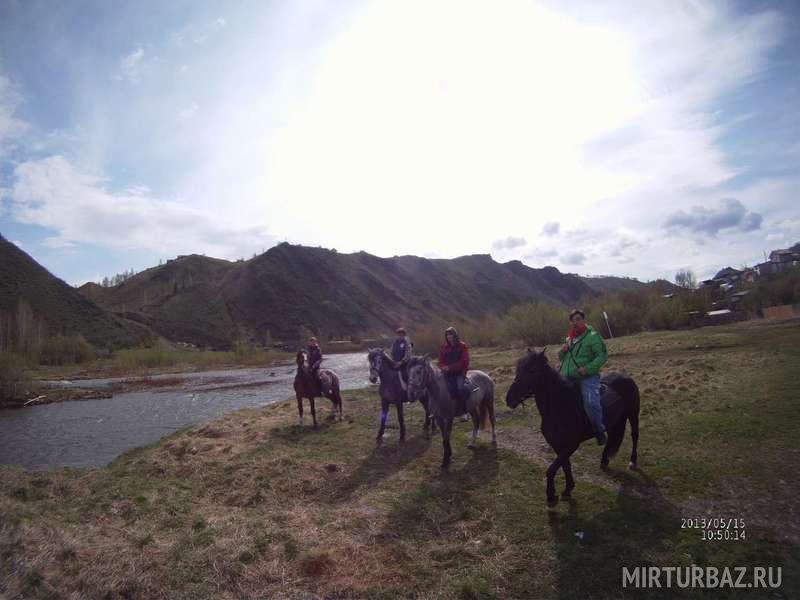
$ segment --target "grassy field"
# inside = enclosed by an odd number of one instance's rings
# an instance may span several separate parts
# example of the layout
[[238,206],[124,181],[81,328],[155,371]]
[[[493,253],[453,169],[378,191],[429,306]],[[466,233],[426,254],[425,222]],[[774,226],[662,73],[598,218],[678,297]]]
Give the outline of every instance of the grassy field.
[[[456,424],[453,465],[449,474],[440,473],[441,442],[423,438],[420,406],[409,408],[410,439],[400,447],[395,426],[381,447],[374,447],[379,405],[375,389],[345,393],[345,421],[324,420],[319,430],[298,426],[294,402],[232,413],[213,422],[178,432],[147,448],[128,452],[104,469],[34,472],[0,466],[0,597],[17,598],[617,598],[712,597],[793,598],[800,594],[800,477],[797,466],[800,455],[800,320],[638,335],[610,341],[611,367],[631,373],[643,389],[638,471],[627,471],[628,438],[607,473],[599,469],[599,448],[587,442],[572,461],[577,484],[573,501],[546,508],[543,475],[552,454],[538,433],[539,417],[532,405],[509,412],[503,400],[519,351],[477,350],[472,361],[498,380],[498,448],[492,448],[484,434],[475,451],[467,450],[468,423]],[[688,566],[781,566],[783,583],[778,590],[623,590],[622,566]],[[702,541],[701,530],[681,528],[683,518],[718,517],[744,519],[746,540]]]

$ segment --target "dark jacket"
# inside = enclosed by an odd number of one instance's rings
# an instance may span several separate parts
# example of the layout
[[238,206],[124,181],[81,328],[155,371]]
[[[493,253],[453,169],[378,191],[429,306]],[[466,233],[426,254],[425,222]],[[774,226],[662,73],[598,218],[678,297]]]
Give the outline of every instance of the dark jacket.
[[439,367],[450,366],[449,373],[459,373],[465,376],[469,366],[469,354],[468,347],[463,341],[459,340],[453,345],[445,343],[441,346],[439,356]]
[[309,355],[309,364],[311,369],[315,370],[319,368],[323,357],[322,356],[321,348],[318,346],[309,345],[307,348]]
[[393,361],[398,362],[411,358],[412,349],[409,337],[405,336],[403,338],[394,340],[391,350],[391,357]]

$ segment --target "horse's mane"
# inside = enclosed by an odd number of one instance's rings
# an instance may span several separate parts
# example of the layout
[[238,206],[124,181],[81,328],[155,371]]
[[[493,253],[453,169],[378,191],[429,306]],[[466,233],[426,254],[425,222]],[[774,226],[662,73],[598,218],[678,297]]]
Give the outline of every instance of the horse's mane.
[[553,366],[549,362],[544,356],[534,352],[530,360],[537,361],[537,367],[541,369],[545,379],[546,384],[553,387],[560,392],[564,393],[568,393],[570,397],[574,396],[574,384],[564,376]]

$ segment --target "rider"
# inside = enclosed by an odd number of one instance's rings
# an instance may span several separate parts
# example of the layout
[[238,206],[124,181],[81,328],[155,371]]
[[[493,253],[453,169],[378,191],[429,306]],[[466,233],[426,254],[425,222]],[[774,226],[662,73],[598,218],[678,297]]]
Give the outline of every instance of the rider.
[[400,375],[403,385],[407,382],[408,377],[407,368],[407,363],[412,355],[412,344],[404,327],[398,327],[395,332],[396,336],[391,348],[391,356],[393,367],[400,370]]
[[445,329],[445,343],[441,346],[438,365],[443,373],[452,397],[457,400],[456,415],[462,415],[466,412],[466,393],[464,389],[464,383],[469,364],[469,355],[468,346],[459,338],[457,330],[452,326]]
[[579,309],[573,309],[569,316],[571,324],[565,343],[559,351],[558,356],[561,363],[559,371],[569,379],[579,383],[586,412],[592,424],[599,446],[607,443],[600,395],[600,370],[607,361],[608,357],[605,344],[600,334],[585,322],[585,313]]
[[312,378],[322,386],[322,381],[320,380],[319,373],[320,366],[323,358],[321,348],[316,337],[311,337],[308,342],[307,348],[308,354],[308,362]]

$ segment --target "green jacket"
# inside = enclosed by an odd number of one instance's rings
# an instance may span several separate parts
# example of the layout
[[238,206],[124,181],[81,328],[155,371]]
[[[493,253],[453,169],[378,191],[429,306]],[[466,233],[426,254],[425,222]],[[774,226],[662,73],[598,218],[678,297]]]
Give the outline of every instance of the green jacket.
[[[573,341],[569,351],[559,350],[558,356],[561,363],[559,370],[561,374],[569,378],[583,378],[577,371],[579,367],[586,367],[588,377],[597,374],[608,359],[607,351],[602,336],[591,327],[587,325],[586,330],[582,335]],[[568,345],[570,338],[565,338]]]

